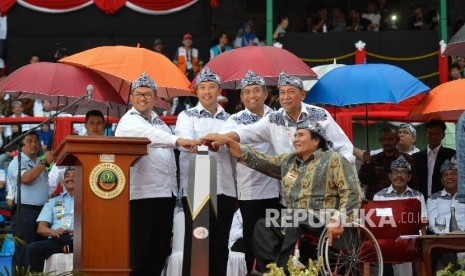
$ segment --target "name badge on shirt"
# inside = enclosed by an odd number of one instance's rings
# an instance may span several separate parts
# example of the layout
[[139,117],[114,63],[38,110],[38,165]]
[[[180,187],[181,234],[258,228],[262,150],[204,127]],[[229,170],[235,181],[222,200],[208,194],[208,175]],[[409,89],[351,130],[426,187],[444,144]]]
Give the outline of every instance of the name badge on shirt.
[[294,172],[289,171],[286,175],[285,177],[290,179],[291,181],[295,181],[298,175]]

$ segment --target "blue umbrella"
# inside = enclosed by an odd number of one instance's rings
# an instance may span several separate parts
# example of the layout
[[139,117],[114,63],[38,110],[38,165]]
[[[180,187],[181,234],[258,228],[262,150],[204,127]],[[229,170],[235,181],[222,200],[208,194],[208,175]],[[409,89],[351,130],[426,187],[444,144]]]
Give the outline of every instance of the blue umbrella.
[[[406,99],[421,93],[427,92],[430,88],[401,68],[387,64],[359,64],[340,67],[333,70],[324,75],[311,89],[304,100],[306,103],[330,105],[341,107],[364,104],[387,103],[391,103],[396,104]],[[368,147],[368,133],[367,135],[367,149]],[[368,118],[368,114],[366,114],[366,119]]]

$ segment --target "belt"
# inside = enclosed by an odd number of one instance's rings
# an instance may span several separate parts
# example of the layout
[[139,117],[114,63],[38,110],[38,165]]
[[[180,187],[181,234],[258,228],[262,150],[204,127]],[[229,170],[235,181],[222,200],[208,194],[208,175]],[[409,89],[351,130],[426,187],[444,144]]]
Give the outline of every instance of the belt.
[[43,206],[32,205],[26,204],[21,204],[21,207],[19,208],[30,209],[40,211],[41,211]]

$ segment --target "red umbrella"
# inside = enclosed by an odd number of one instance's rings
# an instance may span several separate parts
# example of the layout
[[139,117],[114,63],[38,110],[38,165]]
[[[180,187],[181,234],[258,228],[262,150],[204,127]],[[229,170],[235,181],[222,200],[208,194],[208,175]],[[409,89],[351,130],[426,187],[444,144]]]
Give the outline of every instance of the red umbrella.
[[[240,80],[244,77],[248,70],[252,70],[255,73],[265,78],[266,85],[276,85],[279,73],[283,71],[288,74],[300,77],[304,80],[309,80],[318,78],[314,71],[298,57],[286,50],[280,48],[269,46],[247,46],[222,53],[204,65],[220,76],[222,83],[222,88],[227,89],[237,89],[240,85]],[[196,86],[196,79],[194,79],[190,86]]]
[[[86,89],[88,85],[93,85],[92,101],[82,101],[75,108],[80,113],[84,113],[88,110],[93,109],[109,109],[114,116],[123,115],[127,104],[126,99],[123,99],[118,92],[121,90],[129,91],[129,83],[119,78],[115,77],[110,82],[96,72],[87,69],[59,63],[40,62],[23,66],[12,73],[6,78],[0,82],[0,91],[12,94],[17,94],[17,97],[23,97],[32,94],[35,98],[51,100],[54,105],[66,104],[71,100],[81,97],[87,93]],[[162,107],[167,108],[166,104],[160,100],[158,105],[163,105]]]

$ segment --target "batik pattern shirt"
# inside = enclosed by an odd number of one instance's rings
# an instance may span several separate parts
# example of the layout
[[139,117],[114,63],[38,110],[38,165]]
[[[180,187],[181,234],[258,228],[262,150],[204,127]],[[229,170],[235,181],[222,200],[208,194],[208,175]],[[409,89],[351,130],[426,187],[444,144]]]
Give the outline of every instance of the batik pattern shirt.
[[389,200],[399,200],[407,198],[417,198],[421,203],[421,212],[422,217],[427,217],[427,210],[423,194],[420,192],[409,187],[407,187],[405,191],[401,193],[398,192],[391,186],[380,191],[375,194],[373,198],[374,201]]
[[444,189],[443,190],[432,194],[427,200],[426,204],[428,212],[429,229],[436,233],[441,233],[435,226],[435,219],[440,216],[446,218],[446,228],[445,232],[449,232],[449,226],[451,214],[451,206],[454,206],[455,210],[455,214],[458,225],[461,230],[465,230],[465,203],[458,203],[457,192],[453,195],[449,193]]
[[277,154],[294,152],[293,142],[297,124],[304,121],[317,122],[325,129],[326,135],[333,145],[332,149],[338,152],[353,164],[355,163],[355,158],[353,155],[353,145],[344,132],[325,109],[315,106],[302,103],[301,108],[301,113],[297,121],[294,121],[288,116],[283,108],[273,112],[268,115],[255,124],[244,127],[234,131],[240,138],[240,142],[244,144],[255,143],[261,143],[266,142],[272,144]]
[[352,166],[346,159],[339,154],[331,150],[326,151],[318,150],[306,161],[301,160],[296,154],[283,154],[275,156],[266,155],[253,150],[245,146],[241,145],[241,154],[239,161],[249,167],[275,178],[282,180],[282,191],[286,200],[286,204],[289,209],[311,209],[315,210],[328,209],[335,209],[348,214],[353,210],[360,207],[361,201],[361,193],[360,184]]
[[[175,131],[177,136],[187,139],[197,139],[209,133],[220,132],[225,122],[231,116],[218,104],[216,114],[212,114],[199,103],[196,106],[182,112],[178,116]],[[233,159],[225,146],[222,146],[217,152],[209,151],[209,156],[215,157],[217,164],[217,194],[223,194],[232,197],[237,197],[235,175],[233,163]],[[180,175],[180,182],[183,196],[186,196],[189,180],[189,167],[190,159],[195,155],[180,147],[181,154],[179,159]]]

